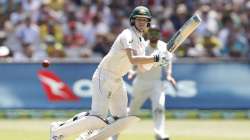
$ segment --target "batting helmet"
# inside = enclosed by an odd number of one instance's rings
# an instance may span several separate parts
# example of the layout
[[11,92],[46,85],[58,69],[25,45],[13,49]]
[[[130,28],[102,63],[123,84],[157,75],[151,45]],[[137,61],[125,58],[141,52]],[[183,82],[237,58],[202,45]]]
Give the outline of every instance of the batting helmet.
[[[138,6],[135,8],[134,9],[130,15],[129,20],[130,18],[130,24],[133,25],[134,25],[134,22],[135,18],[139,17],[143,17],[148,19],[150,23],[152,16],[149,9],[147,7],[143,6]],[[150,24],[147,25],[150,26]]]

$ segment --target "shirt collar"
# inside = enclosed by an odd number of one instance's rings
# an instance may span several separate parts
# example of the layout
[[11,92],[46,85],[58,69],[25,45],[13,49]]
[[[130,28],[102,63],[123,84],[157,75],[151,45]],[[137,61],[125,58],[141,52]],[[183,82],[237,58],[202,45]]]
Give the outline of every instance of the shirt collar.
[[142,36],[143,34],[143,33],[139,31],[133,26],[132,28],[131,26],[132,29],[137,35]]

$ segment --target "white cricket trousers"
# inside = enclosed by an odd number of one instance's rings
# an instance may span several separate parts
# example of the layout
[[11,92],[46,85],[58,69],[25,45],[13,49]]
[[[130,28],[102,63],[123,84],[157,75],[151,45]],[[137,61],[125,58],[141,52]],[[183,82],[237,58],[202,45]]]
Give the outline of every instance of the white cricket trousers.
[[150,99],[152,104],[152,110],[154,123],[155,133],[161,136],[166,136],[165,131],[165,95],[163,91],[162,90],[162,81],[160,80],[146,80],[135,78],[134,82],[133,83],[133,96],[129,107],[130,109],[129,114],[134,115],[136,115],[143,104],[147,99]]
[[128,101],[127,92],[123,83],[123,81],[122,77],[118,77],[113,73],[108,71],[101,68],[98,68],[94,74],[92,80],[92,86],[93,91],[92,100],[92,104],[90,114],[92,115],[96,115],[104,119],[107,117],[109,110],[112,116],[122,117],[127,116],[127,107]]

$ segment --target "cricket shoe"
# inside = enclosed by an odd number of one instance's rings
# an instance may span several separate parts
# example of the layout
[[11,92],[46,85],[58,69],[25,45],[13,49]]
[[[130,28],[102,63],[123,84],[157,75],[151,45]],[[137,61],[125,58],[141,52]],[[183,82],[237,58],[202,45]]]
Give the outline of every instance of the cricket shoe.
[[59,127],[65,123],[63,122],[58,122],[60,121],[56,122],[52,122],[50,125],[50,140],[63,140],[63,135],[60,135],[58,136],[54,134],[54,130],[58,128]]

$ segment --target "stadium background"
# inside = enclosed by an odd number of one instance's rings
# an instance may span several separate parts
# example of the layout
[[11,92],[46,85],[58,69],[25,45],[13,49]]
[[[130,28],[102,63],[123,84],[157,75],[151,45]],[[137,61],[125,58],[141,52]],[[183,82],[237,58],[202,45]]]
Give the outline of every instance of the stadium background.
[[[42,87],[38,77],[38,72],[43,69],[40,62],[47,57],[52,63],[48,70],[56,74],[76,93],[74,89],[75,81],[84,80],[88,83],[97,64],[110,48],[115,37],[123,29],[129,26],[128,16],[131,10],[138,5],[147,5],[153,13],[153,23],[159,24],[161,28],[163,41],[167,41],[194,12],[198,12],[203,19],[203,23],[182,46],[176,53],[173,73],[177,81],[188,80],[194,81],[197,94],[190,97],[185,97],[183,92],[180,96],[166,95],[167,120],[173,118],[177,120],[169,120],[170,129],[176,139],[217,139],[213,134],[207,134],[206,138],[201,136],[191,137],[195,131],[191,126],[196,125],[201,128],[206,124],[210,125],[209,129],[216,133],[216,127],[221,128],[223,138],[216,136],[221,140],[227,139],[242,140],[250,139],[250,135],[246,133],[249,129],[250,107],[250,70],[249,66],[250,54],[250,0],[199,0],[195,1],[189,0],[130,0],[124,1],[110,0],[12,0],[0,0],[0,107],[0,119],[1,139],[47,139],[48,132],[46,127],[51,120],[46,119],[67,118],[82,110],[89,109],[90,104],[89,87],[82,87],[79,95],[81,100],[57,102],[49,101]],[[150,126],[149,102],[147,102],[141,116],[147,120],[140,125]],[[28,131],[37,123],[42,126],[43,132],[40,136],[40,131]],[[179,131],[191,130],[185,134],[185,138],[180,136],[178,128],[183,128]],[[123,139],[131,139],[137,134],[127,134]],[[30,136],[31,132],[38,134],[39,138]],[[21,128],[15,129],[15,123]],[[10,137],[13,132],[17,137]],[[18,134],[17,130],[22,132],[22,128],[24,133]],[[229,128],[221,127],[228,124]],[[185,119],[200,119],[190,121]],[[126,81],[129,85],[132,81]],[[215,125],[221,123],[220,127]],[[225,130],[231,128],[230,132]]]

